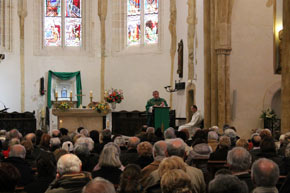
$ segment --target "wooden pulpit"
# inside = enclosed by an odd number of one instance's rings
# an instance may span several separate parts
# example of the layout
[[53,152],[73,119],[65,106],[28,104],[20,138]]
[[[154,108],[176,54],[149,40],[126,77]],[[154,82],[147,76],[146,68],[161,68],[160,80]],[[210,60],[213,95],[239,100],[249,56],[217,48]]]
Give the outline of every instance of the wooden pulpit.
[[154,107],[153,110],[153,120],[154,126],[157,130],[157,128],[161,128],[162,131],[165,131],[169,126],[170,119],[169,118],[169,107]]

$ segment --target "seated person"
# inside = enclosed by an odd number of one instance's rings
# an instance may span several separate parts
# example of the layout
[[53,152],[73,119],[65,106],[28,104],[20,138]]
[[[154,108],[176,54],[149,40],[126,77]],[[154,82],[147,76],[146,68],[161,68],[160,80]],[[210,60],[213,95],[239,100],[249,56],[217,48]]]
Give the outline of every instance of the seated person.
[[151,98],[151,99],[147,101],[146,107],[147,119],[147,125],[149,126],[153,126],[152,114],[151,114],[153,110],[153,107],[168,107],[168,105],[165,99],[159,97],[159,92],[157,91],[153,91],[153,98]]
[[194,135],[195,131],[195,129],[200,127],[201,125],[202,119],[203,119],[200,112],[199,112],[197,107],[196,105],[192,105],[191,107],[191,111],[193,112],[192,118],[190,122],[183,125],[179,126],[178,131],[180,131],[185,128],[187,128],[189,132],[189,136],[190,138]]

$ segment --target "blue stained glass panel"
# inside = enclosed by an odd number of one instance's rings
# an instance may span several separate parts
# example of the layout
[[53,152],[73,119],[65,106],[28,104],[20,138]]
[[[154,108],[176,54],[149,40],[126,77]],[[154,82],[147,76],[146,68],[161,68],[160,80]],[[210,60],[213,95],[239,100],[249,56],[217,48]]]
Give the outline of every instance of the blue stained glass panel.
[[45,12],[46,10],[45,15],[48,16],[61,16],[61,0],[45,0]]
[[139,15],[141,14],[140,10],[141,12],[140,5],[140,0],[128,0],[127,3],[127,15],[130,16],[135,15]]
[[65,6],[66,12],[66,17],[79,18],[81,17],[81,0],[65,0],[66,4]]
[[44,45],[47,46],[60,46],[61,44],[61,17],[45,17],[44,22]]
[[145,0],[144,9],[144,13],[147,14],[152,13],[150,14],[154,13],[158,13],[158,0]]
[[127,43],[128,45],[132,45],[139,44],[140,42],[140,16],[127,16]]
[[81,27],[82,29],[81,22],[81,18],[66,18],[65,21],[65,46],[80,46],[81,44],[81,34],[82,36]]
[[144,19],[145,35],[144,42],[148,44],[154,43],[158,43],[158,14],[146,14],[144,17]]

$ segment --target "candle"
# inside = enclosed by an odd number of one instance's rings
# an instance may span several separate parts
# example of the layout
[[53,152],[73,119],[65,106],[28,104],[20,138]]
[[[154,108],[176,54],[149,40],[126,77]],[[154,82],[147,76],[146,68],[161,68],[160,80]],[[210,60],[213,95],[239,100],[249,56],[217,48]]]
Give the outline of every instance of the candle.
[[93,93],[94,92],[90,91],[90,97],[93,97]]
[[57,99],[58,95],[58,91],[55,91],[55,96]]
[[41,111],[41,118],[45,118],[45,107],[43,107]]
[[72,91],[70,91],[70,98],[72,98]]

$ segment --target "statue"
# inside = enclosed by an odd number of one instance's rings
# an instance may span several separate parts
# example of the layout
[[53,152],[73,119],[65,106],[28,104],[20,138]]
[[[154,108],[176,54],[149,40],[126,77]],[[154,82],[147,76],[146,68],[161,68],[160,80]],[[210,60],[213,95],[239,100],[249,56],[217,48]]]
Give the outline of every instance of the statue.
[[180,40],[179,44],[178,42],[178,51],[177,49],[178,53],[178,66],[177,73],[179,76],[179,78],[182,78],[183,76],[183,40]]

